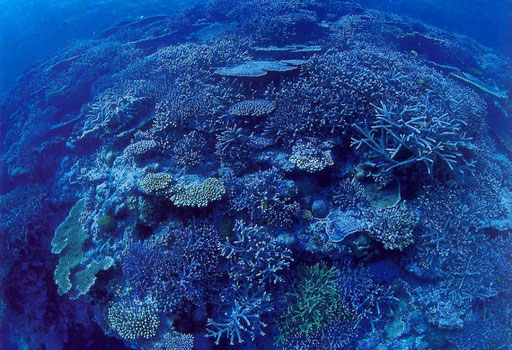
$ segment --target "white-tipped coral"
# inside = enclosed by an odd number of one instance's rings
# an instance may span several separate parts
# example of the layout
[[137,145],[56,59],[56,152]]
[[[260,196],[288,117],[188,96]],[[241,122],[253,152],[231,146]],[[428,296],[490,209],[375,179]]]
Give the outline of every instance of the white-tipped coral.
[[221,199],[225,192],[225,186],[219,179],[213,178],[207,178],[204,182],[185,186],[176,186],[173,194],[169,198],[173,203],[175,205],[179,207],[206,207],[211,202],[216,201]]
[[305,143],[300,143],[294,146],[289,160],[299,169],[311,173],[315,173],[323,170],[328,167],[333,165],[334,163],[330,150],[326,149],[326,150],[316,146],[310,142]]
[[121,338],[129,340],[140,339],[149,339],[156,335],[160,324],[159,318],[155,311],[150,306],[137,302],[133,302],[132,304],[126,305],[119,303],[114,304],[107,310],[107,316],[110,326],[118,333]]

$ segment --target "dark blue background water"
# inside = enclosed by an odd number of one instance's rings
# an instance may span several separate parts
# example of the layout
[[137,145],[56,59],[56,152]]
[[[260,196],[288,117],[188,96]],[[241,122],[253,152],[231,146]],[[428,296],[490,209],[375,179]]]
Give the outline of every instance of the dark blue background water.
[[21,74],[25,69],[41,60],[48,58],[57,50],[75,40],[93,38],[104,29],[123,20],[158,14],[169,14],[193,1],[187,0],[158,1],[144,0],[132,0],[128,1],[116,0],[1,0],[0,5],[0,67],[0,93],[8,90],[14,82],[15,78]]
[[512,48],[510,39],[512,32],[512,1],[507,0],[396,0],[358,0],[360,4],[378,9],[418,18],[427,23],[450,31],[457,32],[470,36],[490,46],[503,49],[510,53]]
[[[147,0],[20,0],[2,0],[0,4],[0,76],[0,92],[5,92],[13,85],[15,78],[30,66],[48,57],[57,50],[73,40],[91,38],[106,28],[124,19],[150,15],[171,13],[175,10],[191,4],[192,0],[153,1]],[[468,35],[486,44],[511,53],[512,49],[510,37],[512,32],[511,21],[512,0],[388,0],[357,0],[366,6],[419,18],[427,23],[452,31]]]

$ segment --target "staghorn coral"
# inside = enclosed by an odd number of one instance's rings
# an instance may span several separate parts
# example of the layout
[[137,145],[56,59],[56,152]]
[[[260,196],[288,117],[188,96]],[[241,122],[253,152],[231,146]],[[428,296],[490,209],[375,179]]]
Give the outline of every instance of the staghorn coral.
[[355,123],[353,126],[359,135],[352,138],[352,144],[356,149],[365,148],[369,150],[370,158],[376,161],[383,172],[389,172],[396,168],[423,165],[428,175],[433,175],[443,165],[453,171],[459,166],[461,171],[463,166],[469,167],[473,164],[463,156],[462,149],[468,146],[470,139],[465,134],[462,129],[464,121],[452,118],[448,113],[436,115],[436,111],[429,108],[427,101],[422,104],[414,104],[409,101],[402,104],[390,101],[386,103],[381,102],[380,106],[376,107],[376,120],[370,125],[361,126]]
[[113,89],[108,89],[89,107],[83,129],[82,134],[76,136],[75,142],[80,141],[91,135],[99,134],[99,130],[106,130],[110,133],[114,133],[123,130],[130,121],[142,114],[148,109],[149,101],[147,97],[139,96],[136,87],[128,87],[121,91],[117,91]]
[[224,337],[229,340],[230,345],[237,343],[244,343],[245,336],[249,336],[253,340],[258,335],[265,335],[262,329],[267,326],[261,319],[261,315],[266,312],[270,311],[268,304],[270,300],[267,294],[258,292],[253,295],[246,294],[239,298],[234,300],[231,308],[225,312],[219,321],[215,321],[212,319],[208,319],[207,336],[215,338],[215,343],[219,344]]
[[233,126],[229,126],[218,134],[216,135],[217,141],[215,147],[215,153],[221,158],[221,164],[232,165],[237,169],[243,169],[247,167],[247,162],[246,162],[250,155],[250,139],[243,129],[235,125]]
[[172,149],[172,157],[177,167],[181,167],[188,170],[204,163],[207,158],[204,153],[207,143],[206,138],[201,134],[195,130],[185,135],[178,141],[177,141]]

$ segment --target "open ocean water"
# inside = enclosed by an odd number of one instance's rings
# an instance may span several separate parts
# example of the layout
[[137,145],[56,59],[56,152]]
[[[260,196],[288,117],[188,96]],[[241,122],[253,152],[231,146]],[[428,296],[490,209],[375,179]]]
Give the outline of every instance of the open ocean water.
[[511,0],[223,0],[171,1],[0,0],[0,350],[221,350],[512,350],[512,4]]

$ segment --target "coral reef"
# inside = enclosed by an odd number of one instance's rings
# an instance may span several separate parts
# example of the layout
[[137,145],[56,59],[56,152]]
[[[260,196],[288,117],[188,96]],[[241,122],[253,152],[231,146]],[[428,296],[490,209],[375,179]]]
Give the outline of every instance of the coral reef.
[[[415,20],[364,8],[349,0],[207,0],[171,16],[146,17],[120,23],[90,41],[77,42],[26,72],[1,103],[2,123],[0,280],[2,301],[0,308],[9,344],[31,349],[129,348],[147,350],[174,349],[361,349],[507,349],[511,343],[512,165],[507,140],[510,131],[511,58],[463,36],[438,29]],[[85,341],[102,336],[102,344]]]

